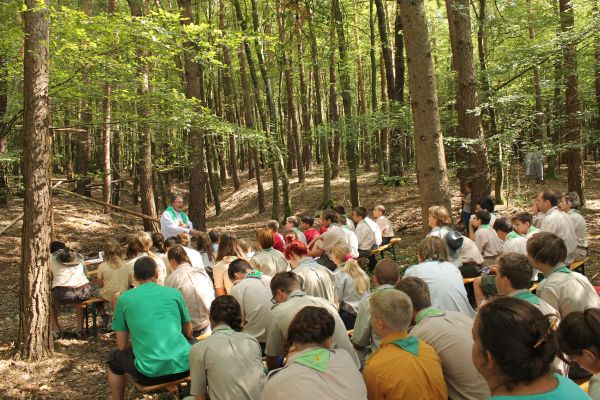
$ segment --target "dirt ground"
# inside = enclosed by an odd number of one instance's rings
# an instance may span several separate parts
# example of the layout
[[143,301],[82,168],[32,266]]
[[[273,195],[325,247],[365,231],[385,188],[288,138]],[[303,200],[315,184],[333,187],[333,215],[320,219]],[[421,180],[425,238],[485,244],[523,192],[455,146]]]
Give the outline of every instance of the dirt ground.
[[[110,333],[101,333],[96,337],[55,340],[55,356],[43,362],[29,363],[11,360],[18,327],[18,294],[21,223],[17,223],[0,237],[0,286],[4,288],[0,293],[0,377],[0,399],[105,399],[110,395],[106,382],[106,355],[115,342]],[[140,218],[118,213],[102,214],[101,206],[61,194],[54,197],[54,210],[57,238],[64,241],[82,253],[85,258],[94,258],[102,248],[103,240],[111,236],[120,239],[142,228]],[[361,202],[370,210],[377,204],[383,203],[395,228],[404,227],[398,234],[403,240],[396,248],[397,260],[401,266],[408,266],[416,260],[416,245],[423,235],[421,228],[421,215],[415,176],[410,176],[408,186],[390,187],[376,183],[376,174],[362,174],[359,180]],[[270,213],[259,215],[257,211],[255,183],[245,177],[242,189],[234,193],[230,186],[224,189],[221,215],[215,216],[213,207],[208,211],[208,228],[218,227],[233,232],[240,237],[253,241],[254,231],[270,218]],[[586,269],[587,276],[591,277],[600,270],[600,230],[597,225],[600,215],[600,186],[597,166],[587,165],[587,204],[582,213],[586,217],[591,250],[591,261]],[[505,189],[510,193],[508,206],[497,206],[497,213],[507,215],[526,208],[539,190],[549,188],[564,192],[566,188],[566,170],[562,176],[543,185],[527,182],[515,172],[511,178],[511,186]],[[291,180],[293,208],[296,212],[315,215],[322,198],[322,180],[318,171],[307,174],[306,184],[300,187],[295,177]],[[350,209],[348,180],[343,177],[331,184],[334,201]],[[22,200],[14,198],[9,209],[0,209],[0,226],[4,226],[22,212]],[[72,308],[61,309],[60,320],[63,329],[75,331],[75,317]],[[460,196],[456,182],[452,179],[454,197],[452,201],[455,220],[459,220]],[[268,176],[264,178],[267,201],[271,197],[270,180]],[[136,208],[127,197],[123,206],[132,209]],[[131,389],[129,398],[144,398]],[[93,192],[95,198],[101,198],[100,190]]]

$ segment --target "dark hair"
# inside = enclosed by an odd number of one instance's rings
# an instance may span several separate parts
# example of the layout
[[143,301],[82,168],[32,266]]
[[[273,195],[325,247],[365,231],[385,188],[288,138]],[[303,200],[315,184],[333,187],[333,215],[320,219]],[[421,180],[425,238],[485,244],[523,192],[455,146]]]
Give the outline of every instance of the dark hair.
[[223,233],[220,238],[216,260],[217,262],[221,260],[227,256],[235,256],[241,258],[243,258],[241,254],[240,255],[240,250],[237,242],[237,238],[232,234],[228,233]]
[[314,219],[313,217],[308,215],[305,215],[301,217],[301,222],[306,224],[307,225],[312,227],[314,224]]
[[524,289],[528,289],[533,275],[533,269],[527,257],[518,253],[507,253],[500,256],[497,260],[497,273],[507,278],[510,282],[512,287],[517,290]]
[[383,259],[378,262],[373,272],[373,276],[377,278],[379,284],[382,285],[386,284],[393,285],[398,281],[399,277],[399,269],[398,265],[395,261],[388,259]]
[[338,205],[334,207],[333,206],[333,211],[341,215],[345,215],[345,209],[342,205]]
[[170,196],[170,200],[172,204],[174,202],[179,198],[183,200],[183,197],[181,195],[177,194],[174,194]]
[[75,261],[78,260],[78,254],[72,249],[68,247],[65,247],[59,250],[56,256],[57,261],[58,261],[62,263],[74,263],[69,265],[75,265]]
[[431,303],[430,294],[427,283],[423,279],[415,277],[405,277],[397,282],[395,285],[395,289],[399,290],[407,294],[413,305],[413,310],[416,312],[431,307]]
[[290,271],[285,272],[279,272],[273,276],[270,285],[271,291],[274,295],[277,290],[282,290],[287,293],[289,293],[296,289],[300,289],[300,283],[296,274]]
[[252,268],[249,262],[244,259],[236,259],[230,263],[227,272],[228,276],[231,281],[233,281],[235,276],[235,273],[241,273],[252,270]]
[[165,239],[163,235],[158,232],[156,232],[151,235],[151,240],[152,238],[153,245],[159,252],[163,253],[165,252],[164,247],[164,243]]
[[358,216],[364,219],[365,218],[367,217],[368,213],[367,209],[364,207],[361,206],[354,208],[354,210],[353,210],[356,214]]
[[570,313],[562,319],[558,328],[558,340],[561,353],[568,355],[580,355],[586,349],[594,351],[598,358],[600,349],[600,309],[596,308],[587,308],[583,311],[575,311]]
[[273,232],[277,232],[279,229],[279,222],[276,220],[270,220],[266,223],[266,227],[273,231]]
[[335,211],[331,209],[326,209],[321,212],[321,217],[325,220],[329,221],[332,223],[338,223],[338,219],[337,215]]
[[185,263],[191,264],[191,262],[183,246],[179,245],[173,245],[175,246],[170,247],[167,253],[167,257],[169,261],[173,260],[174,261],[179,265]]
[[480,341],[484,353],[489,352],[502,372],[506,379],[505,386],[510,390],[519,383],[530,383],[550,371],[551,365],[557,353],[557,347],[556,335],[553,329],[554,323],[536,307],[530,303],[520,299],[507,296],[502,296],[494,299],[480,307],[474,328]]
[[288,328],[286,343],[287,350],[294,344],[311,344],[309,343],[323,344],[325,341],[333,336],[335,329],[335,319],[325,308],[313,306],[306,306],[298,312],[292,320]]
[[218,243],[220,239],[221,234],[219,230],[217,229],[213,229],[208,232],[208,235],[212,243],[213,244]]
[[495,204],[493,200],[490,196],[484,196],[484,197],[478,200],[476,204],[478,204],[483,210],[487,210],[490,214],[494,212]]
[[180,243],[178,238],[175,236],[174,236],[166,239],[163,244],[163,249],[165,250],[171,247]]
[[494,223],[493,225],[493,229],[497,231],[505,232],[506,233],[510,233],[512,230],[512,226],[508,220],[509,219],[503,218],[497,218]]
[[215,257],[212,248],[211,244],[211,240],[209,236],[206,232],[200,232],[196,239],[197,239],[196,245],[199,252],[207,255],[209,262],[214,262]]
[[296,228],[298,227],[300,223],[300,219],[296,216],[291,216],[286,218],[286,223],[290,223],[296,227]]
[[480,210],[475,213],[476,218],[480,220],[484,224],[489,224],[491,217],[490,213],[486,210]]
[[544,190],[542,193],[542,199],[545,201],[549,201],[550,203],[553,207],[557,206],[559,201],[560,197],[557,193],[551,190]]
[[530,213],[526,212],[521,212],[512,217],[513,224],[515,220],[517,220],[523,223],[528,223],[531,225],[533,220],[532,216]]
[[140,281],[145,281],[150,279],[154,277],[157,269],[157,263],[152,257],[144,256],[137,259],[134,264],[134,276],[135,280]]
[[[284,252],[285,258],[289,260],[292,255],[299,257],[307,256],[308,252],[307,246],[302,242],[298,240],[293,240],[288,242]],[[290,235],[286,236],[286,242],[288,237]]]
[[224,323],[228,325],[236,331],[240,332],[242,329],[242,320],[240,304],[238,302],[232,295],[223,295],[215,298],[211,304],[209,315],[210,320],[215,324]]
[[472,188],[472,183],[471,181],[467,181],[465,184],[465,187]]
[[51,242],[50,243],[50,251],[51,253],[55,253],[57,251],[65,248],[66,246],[67,245],[63,242],[59,241],[53,241]]
[[561,262],[564,262],[567,256],[567,249],[564,240],[553,233],[547,232],[540,232],[530,237],[527,241],[526,248],[528,255],[537,261],[547,265],[553,266]]

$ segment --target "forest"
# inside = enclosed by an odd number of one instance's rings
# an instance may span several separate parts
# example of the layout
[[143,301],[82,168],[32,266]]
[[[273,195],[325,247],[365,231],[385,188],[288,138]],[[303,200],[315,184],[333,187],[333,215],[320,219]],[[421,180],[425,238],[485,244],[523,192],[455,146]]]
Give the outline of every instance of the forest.
[[[421,235],[427,224],[427,209],[432,205],[456,206],[455,193],[471,181],[474,201],[490,194],[498,204],[525,202],[520,181],[528,155],[538,155],[546,162],[545,181],[566,180],[561,189],[579,194],[583,204],[598,194],[585,185],[600,154],[600,13],[598,0],[194,0],[3,0],[0,4],[0,196],[5,232],[17,222],[23,207],[20,261],[3,261],[19,280],[20,315],[11,324],[18,325],[17,354],[21,359],[40,360],[51,354],[52,345],[46,318],[37,318],[48,298],[47,272],[48,244],[55,235],[53,197],[76,198],[80,208],[98,207],[118,221],[127,210],[138,214],[134,223],[153,233],[175,190],[184,191],[190,219],[198,229],[239,221],[226,212],[235,206],[244,206],[248,215],[281,221],[307,208],[303,192],[317,198],[309,211],[313,215],[344,200],[350,208],[395,192],[413,192],[406,198],[412,209],[407,218],[419,225],[412,234]],[[232,203],[232,196],[241,189],[252,194],[252,202]]]

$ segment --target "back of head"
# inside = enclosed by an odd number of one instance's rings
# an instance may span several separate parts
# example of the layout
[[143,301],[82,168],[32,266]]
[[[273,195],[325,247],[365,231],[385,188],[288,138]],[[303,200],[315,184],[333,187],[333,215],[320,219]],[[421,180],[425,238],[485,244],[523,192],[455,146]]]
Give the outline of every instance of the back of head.
[[252,248],[249,242],[243,239],[239,239],[238,242],[238,246],[240,250],[244,255],[248,253],[252,250]]
[[232,234],[228,233],[223,233],[220,237],[218,249],[217,256],[216,260],[217,262],[228,256],[235,256],[240,257],[240,253],[236,237]]
[[335,211],[331,209],[326,209],[321,212],[321,215],[324,220],[331,222],[329,223],[338,223],[338,219],[337,215]]
[[447,208],[443,206],[431,206],[428,210],[428,214],[435,219],[437,226],[443,226],[451,224],[451,217],[449,212]]
[[447,246],[443,239],[436,236],[428,236],[419,242],[418,250],[418,254],[420,259],[424,261],[448,261],[448,255]]
[[287,243],[284,254],[285,254],[286,259],[290,260],[292,256],[299,257],[303,257],[308,254],[308,250],[305,244],[298,240],[293,240]]
[[131,240],[131,249],[139,253],[145,252],[149,252],[152,246],[152,240],[149,234],[145,232],[142,231],[135,233]]
[[268,228],[261,228],[256,231],[256,241],[258,245],[261,249],[268,249],[274,246],[273,232]]
[[238,332],[242,330],[242,319],[240,306],[237,300],[231,295],[223,295],[215,298],[211,304],[209,316],[213,330],[218,324],[227,324],[233,329]]
[[210,236],[205,232],[200,232],[196,239],[197,239],[196,245],[199,252],[206,254],[210,262],[214,261],[214,255],[212,249]]
[[578,209],[581,207],[581,203],[579,195],[575,192],[569,192],[568,194],[564,196],[571,209]]
[[289,325],[287,335],[287,349],[293,344],[324,344],[327,340],[333,336],[335,328],[335,321],[332,315],[324,308],[313,306],[307,306],[298,312]]
[[103,248],[104,253],[104,257],[109,263],[117,261],[121,258],[122,254],[122,248],[119,242],[113,238],[110,238],[105,240]]
[[395,288],[405,293],[410,299],[413,306],[413,311],[417,312],[427,308],[431,307],[431,302],[429,289],[427,283],[423,279],[415,277],[406,277],[396,282]]
[[216,244],[219,243],[220,236],[221,234],[219,230],[215,229],[208,231],[208,235],[210,239],[212,244]]
[[178,265],[185,263],[191,264],[191,262],[184,247],[180,245],[175,245],[170,247],[167,253],[167,257],[169,261],[174,261]]
[[554,266],[555,265],[565,261],[567,254],[567,250],[566,245],[563,239],[552,233],[548,232],[540,232],[529,238],[527,241],[526,247],[528,255],[536,261],[546,265]]
[[489,223],[491,219],[491,214],[486,210],[480,210],[475,213],[477,219],[481,221],[481,223],[486,225],[489,224]]
[[510,282],[512,287],[517,290],[528,289],[533,275],[533,269],[527,257],[518,253],[507,253],[500,256],[497,260],[497,273],[502,276],[507,278]]
[[376,278],[379,285],[394,285],[398,281],[399,277],[399,269],[398,265],[395,261],[388,259],[383,259],[377,263],[372,275]]
[[370,296],[370,309],[372,317],[385,321],[390,330],[396,332],[405,331],[409,326],[412,318],[413,308],[411,301],[407,294],[397,290],[386,290],[384,291],[379,291]]
[[488,211],[489,213],[493,213],[495,208],[495,204],[493,200],[490,196],[484,196],[484,197],[480,199],[477,203],[482,209]]
[[66,246],[67,245],[63,242],[59,241],[52,241],[50,244],[50,252],[53,253],[54,253],[65,248]]
[[164,243],[165,239],[163,235],[158,232],[154,232],[156,233],[152,233],[151,238],[153,245],[159,252],[163,253],[164,251]]
[[227,272],[229,277],[231,281],[233,281],[236,273],[246,273],[252,270],[252,268],[249,262],[244,259],[236,259],[230,263]]
[[270,220],[266,223],[266,227],[270,229],[273,232],[277,232],[279,229],[279,222],[276,220]]
[[552,207],[554,207],[558,205],[559,200],[560,196],[555,192],[551,190],[546,190],[542,192],[542,199],[545,201],[549,201]]
[[332,249],[332,255],[339,260],[343,262],[343,265],[339,266],[339,270],[349,275],[354,283],[355,291],[361,295],[369,290],[370,284],[368,277],[353,257],[352,254],[352,249],[349,244],[342,242],[338,242]]
[[300,221],[310,227],[312,227],[314,224],[314,219],[312,216],[308,215],[305,215],[301,217]]
[[298,228],[300,224],[300,219],[296,216],[289,216],[291,217],[287,217],[286,222],[291,224],[296,228]]
[[382,215],[385,215],[386,211],[386,209],[384,205],[376,205],[374,208],[374,210],[376,210],[382,213]]
[[561,353],[568,356],[582,355],[583,350],[590,350],[596,353],[600,350],[600,309],[596,308],[586,308],[585,311],[575,311],[570,313],[562,319],[558,328],[558,340]]
[[362,218],[363,219],[367,217],[368,213],[367,209],[364,207],[361,206],[354,208],[354,210],[353,210],[356,214],[358,216]]
[[175,236],[165,239],[163,247],[164,248],[166,252],[172,246],[180,244],[179,241],[179,239]]
[[336,205],[332,210],[336,213],[341,215],[345,215],[345,208],[341,205]]
[[178,244],[179,244],[185,247],[190,247],[191,243],[191,236],[186,233],[179,233],[178,235],[177,233]]
[[500,231],[506,233],[510,233],[512,230],[512,226],[507,218],[497,218],[494,222],[493,229],[497,231]]
[[300,283],[296,275],[290,271],[285,272],[280,272],[274,275],[272,279],[270,285],[271,291],[274,295],[277,290],[281,290],[288,294],[295,290],[300,290]]
[[543,315],[539,309],[530,303],[520,299],[506,296],[496,298],[485,304],[479,310],[474,327],[476,343],[479,340],[480,346],[475,345],[474,350],[482,352],[481,357],[486,357],[486,351],[490,354],[503,375],[509,389],[520,383],[528,384],[550,371],[550,367],[557,353],[557,346],[556,335],[553,328],[554,324],[548,317]]
[[144,256],[137,259],[134,264],[134,277],[136,281],[145,281],[149,280],[155,276],[157,267],[156,261],[152,257]]
[[336,243],[331,250],[331,254],[336,257],[339,261],[345,262],[353,259],[351,246],[347,243],[343,241],[339,241],[341,242]]

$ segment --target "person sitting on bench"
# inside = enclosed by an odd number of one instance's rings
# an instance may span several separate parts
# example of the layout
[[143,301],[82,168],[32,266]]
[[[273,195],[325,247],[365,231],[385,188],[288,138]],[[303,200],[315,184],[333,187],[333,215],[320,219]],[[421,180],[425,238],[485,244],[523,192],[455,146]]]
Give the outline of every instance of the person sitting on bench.
[[[122,248],[119,242],[114,239],[110,238],[104,242],[103,253],[104,261],[99,265],[97,276],[98,284],[100,288],[98,291],[98,296],[113,304],[119,295],[129,289],[129,271],[127,268],[127,263],[121,258],[122,252]],[[98,310],[104,322],[105,328],[109,328],[110,317],[105,310],[104,306],[101,302],[98,306]]]
[[274,276],[276,273],[289,270],[290,266],[283,253],[273,247],[274,245],[274,237],[271,231],[267,228],[261,228],[256,231],[256,244],[258,250],[254,256],[249,260],[254,269],[258,270],[270,277]]
[[144,256],[137,259],[134,265],[134,276],[139,285],[136,289],[127,291],[120,295],[116,305],[113,321],[113,329],[116,333],[117,348],[111,350],[108,357],[108,379],[113,400],[124,399],[127,379],[124,374],[128,373],[140,384],[146,386],[156,385],[181,379],[189,376],[189,357],[190,345],[188,341],[192,336],[192,327],[191,320],[182,295],[178,290],[157,285],[158,274],[157,265],[153,258]]
[[394,233],[392,224],[386,216],[386,210],[385,206],[381,205],[376,205],[373,210],[373,216],[377,225],[380,230],[382,235],[382,239],[381,244],[384,245],[389,243],[393,237]]

